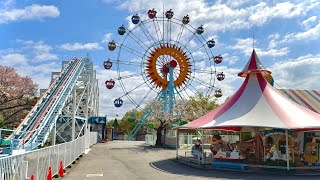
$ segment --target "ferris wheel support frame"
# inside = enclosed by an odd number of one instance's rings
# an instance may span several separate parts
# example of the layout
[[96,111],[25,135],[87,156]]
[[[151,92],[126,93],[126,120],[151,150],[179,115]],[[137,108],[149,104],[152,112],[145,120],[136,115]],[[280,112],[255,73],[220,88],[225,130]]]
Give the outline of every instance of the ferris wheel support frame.
[[[164,112],[169,113],[170,117],[173,113],[173,107],[175,103],[175,95],[174,97],[175,91],[174,93],[175,89],[177,93],[180,97],[180,94],[178,90],[176,88],[174,84],[174,75],[173,70],[174,68],[168,65],[167,67],[169,68],[169,83],[167,87],[161,92],[163,93],[159,93],[157,97],[158,98],[154,98],[158,100],[161,99],[163,99],[163,105],[162,103],[163,110]],[[129,134],[128,139],[129,140],[133,140],[139,130],[141,129],[142,125],[147,124],[149,124],[145,121],[149,118],[148,117],[152,115],[152,110],[153,109],[149,108],[145,110],[144,111],[143,116],[140,118],[138,122]],[[159,96],[159,94],[160,94],[162,95]],[[169,104],[168,102],[169,99]]]

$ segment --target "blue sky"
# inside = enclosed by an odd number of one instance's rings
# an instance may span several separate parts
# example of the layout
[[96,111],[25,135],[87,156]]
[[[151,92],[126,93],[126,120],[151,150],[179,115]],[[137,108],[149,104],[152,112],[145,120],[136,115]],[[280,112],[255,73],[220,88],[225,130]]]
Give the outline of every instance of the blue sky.
[[[118,114],[122,114],[133,106],[129,104],[115,111],[112,99],[124,95],[119,85],[109,92],[104,88],[104,80],[117,77],[116,69],[109,71],[104,70],[101,65],[106,58],[116,59],[118,51],[113,52],[107,51],[107,42],[113,39],[120,41],[124,38],[117,35],[117,28],[123,24],[127,27],[133,27],[129,20],[132,15],[138,13],[143,21],[147,19],[146,12],[153,7],[161,13],[164,5],[166,11],[171,8],[175,12],[174,17],[180,19],[187,14],[190,16],[190,24],[195,27],[203,24],[205,28],[204,39],[214,37],[217,43],[213,50],[214,55],[222,54],[225,61],[219,65],[218,70],[222,71],[227,75],[225,81],[219,85],[223,90],[225,97],[232,94],[239,86],[243,80],[235,75],[246,63],[252,50],[253,35],[258,56],[266,67],[272,71],[277,87],[299,89],[320,89],[320,30],[320,4],[319,0],[299,1],[284,1],[228,0],[224,1],[180,0],[174,3],[170,0],[155,1],[143,0],[80,0],[76,2],[72,1],[12,0],[1,0],[0,5],[0,64],[15,67],[22,75],[31,76],[41,89],[48,87],[51,72],[60,70],[62,60],[67,60],[74,56],[83,56],[89,52],[96,67],[100,85],[100,115],[108,114],[110,118]],[[137,92],[131,93],[138,102],[148,90],[143,88]],[[124,67],[123,74],[134,74],[132,68]],[[128,59],[134,58],[123,53],[121,57]],[[127,89],[134,87],[131,83],[125,84]],[[132,78],[138,83],[142,78]],[[195,42],[196,47],[200,42]],[[152,99],[152,93],[148,98]],[[142,35],[136,32],[137,36]]]

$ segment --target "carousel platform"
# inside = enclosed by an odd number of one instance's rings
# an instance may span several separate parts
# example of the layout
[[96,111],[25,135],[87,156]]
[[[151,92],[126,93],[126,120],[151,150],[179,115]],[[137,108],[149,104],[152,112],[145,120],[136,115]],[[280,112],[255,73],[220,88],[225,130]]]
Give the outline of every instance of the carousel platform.
[[171,159],[173,160],[180,163],[196,168],[200,169],[213,170],[236,171],[246,173],[270,174],[280,175],[293,176],[320,176],[320,168],[315,167],[314,169],[298,169],[296,168],[288,170],[284,167],[275,167],[259,165],[249,164],[241,162],[235,162],[217,161],[213,161],[210,163],[207,162],[203,164],[199,163],[196,161],[187,161],[184,159]]

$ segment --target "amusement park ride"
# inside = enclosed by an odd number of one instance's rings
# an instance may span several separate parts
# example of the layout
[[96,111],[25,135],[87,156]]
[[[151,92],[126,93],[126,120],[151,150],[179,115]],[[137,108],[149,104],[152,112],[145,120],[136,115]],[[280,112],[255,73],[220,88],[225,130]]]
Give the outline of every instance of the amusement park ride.
[[98,115],[99,97],[98,82],[96,78],[96,73],[93,67],[93,63],[87,53],[87,56],[80,58],[74,57],[69,61],[62,61],[62,72],[52,72],[51,84],[48,89],[44,90],[40,99],[16,129],[12,131],[10,136],[5,139],[1,139],[2,146],[5,141],[11,147],[3,149],[2,154],[18,154],[36,149],[44,145],[49,139],[52,143],[50,144],[54,145],[58,142],[67,142],[75,139],[87,133],[88,129],[87,128],[89,117],[96,116]]
[[[124,95],[119,97],[114,100],[114,106],[118,108],[122,106],[125,102],[122,98],[126,96],[131,102],[135,108],[143,110],[143,115],[129,135],[130,141],[144,124],[148,124],[147,120],[152,114],[152,108],[142,108],[146,100],[155,99],[162,102],[162,110],[171,115],[173,114],[174,105],[177,99],[189,99],[190,96],[195,96],[200,93],[206,96],[213,94],[217,98],[221,97],[222,93],[221,89],[215,86],[216,80],[223,81],[225,77],[224,73],[217,71],[216,65],[221,63],[223,58],[219,55],[213,55],[213,47],[215,47],[215,39],[203,36],[205,29],[202,25],[196,28],[190,25],[190,17],[187,15],[180,19],[173,18],[174,13],[171,9],[158,15],[156,10],[152,9],[147,12],[148,20],[141,20],[138,14],[132,16],[129,28],[123,25],[118,28],[119,41],[110,41],[107,48],[111,51],[118,49],[117,58],[104,61],[104,67],[106,70],[117,69],[117,78],[113,78],[109,80],[105,81],[106,89],[112,89],[115,85],[120,85],[123,91]],[[137,92],[142,92],[138,97]],[[130,117],[131,120],[136,117]]]

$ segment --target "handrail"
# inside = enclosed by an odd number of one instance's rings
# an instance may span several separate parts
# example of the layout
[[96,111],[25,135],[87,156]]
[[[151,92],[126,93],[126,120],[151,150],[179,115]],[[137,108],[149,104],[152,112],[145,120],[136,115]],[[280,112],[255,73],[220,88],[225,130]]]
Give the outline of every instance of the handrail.
[[[61,83],[62,83],[54,95],[51,99],[51,100],[42,113],[40,117],[37,121],[35,125],[34,125],[32,130],[35,130],[43,119],[46,114],[48,110],[54,102],[55,102],[56,98],[64,86],[64,85],[68,79],[79,62],[78,60],[73,66],[71,70],[69,70],[69,72],[67,76],[67,77],[64,78]],[[20,141],[20,146],[23,142],[24,144],[29,138],[32,134],[33,133],[30,133],[26,136],[28,137],[22,138],[24,139],[22,143]]]
[[[56,82],[64,72],[66,68],[63,68],[63,69],[55,79],[50,85],[49,87],[41,97],[31,110],[27,115],[22,121],[19,125],[14,131],[14,133],[10,135],[7,139],[11,139],[13,134],[17,134],[15,133],[21,130],[20,129],[28,119],[32,113],[36,110],[37,107],[38,109],[38,106],[43,100],[48,93],[51,89],[53,85],[55,85]],[[68,67],[71,62],[70,60],[67,65]],[[72,60],[74,58],[73,56]]]

